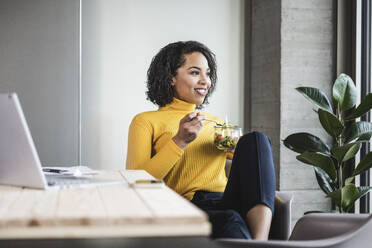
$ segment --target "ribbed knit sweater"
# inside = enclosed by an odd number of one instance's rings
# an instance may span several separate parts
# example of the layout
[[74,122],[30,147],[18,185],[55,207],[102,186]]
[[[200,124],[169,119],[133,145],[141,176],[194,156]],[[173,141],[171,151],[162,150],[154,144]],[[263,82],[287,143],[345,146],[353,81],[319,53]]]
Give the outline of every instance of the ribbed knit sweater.
[[[217,149],[214,144],[214,123],[205,121],[204,125],[197,138],[193,141],[183,150],[172,140],[178,130],[180,120],[187,114],[195,110],[196,105],[185,102],[178,99],[174,98],[173,102],[163,107],[156,111],[143,112],[135,116],[131,123],[129,130],[127,159],[126,164],[126,169],[141,169],[145,170],[152,175],[157,178],[163,179],[168,186],[187,199],[191,200],[196,190],[202,190],[214,192],[223,192],[227,182],[224,169],[226,160],[226,153]],[[202,112],[207,118],[223,122],[218,117]]]

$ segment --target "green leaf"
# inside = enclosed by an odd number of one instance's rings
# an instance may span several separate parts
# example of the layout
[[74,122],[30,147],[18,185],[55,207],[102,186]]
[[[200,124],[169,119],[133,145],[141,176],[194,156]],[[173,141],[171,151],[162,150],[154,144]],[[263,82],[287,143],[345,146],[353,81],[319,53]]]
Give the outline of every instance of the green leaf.
[[372,93],[369,93],[362,101],[358,107],[347,117],[346,116],[345,120],[352,120],[362,116],[369,111],[372,107]]
[[326,195],[334,191],[333,182],[330,178],[327,173],[326,173],[321,169],[317,167],[314,167],[314,169],[317,181],[320,187]]
[[328,194],[327,197],[331,198],[333,203],[340,208],[341,208],[341,189],[337,189],[339,190],[336,190]]
[[349,212],[354,205],[355,201],[357,200],[368,192],[368,191],[372,188],[367,186],[357,187],[353,184],[350,184],[346,185],[342,188],[328,194],[327,197],[330,197],[337,206],[342,208],[342,212]]
[[311,152],[307,152],[307,151],[295,157],[299,160],[304,163],[312,165],[320,168],[325,171],[332,180],[335,180],[336,176],[336,169],[334,164],[332,158],[327,155],[321,153]]
[[353,176],[355,176],[367,170],[372,167],[372,152],[369,152],[360,162],[355,169],[352,175]]
[[354,205],[355,201],[357,200],[366,194],[367,194],[371,187],[367,186],[356,187],[354,184],[350,184],[345,186],[344,186],[342,190],[342,206],[345,212],[349,212]]
[[284,141],[283,139],[283,144],[288,148],[298,153],[302,153],[306,151],[317,152],[325,153],[326,154],[330,154],[330,150],[328,146],[319,138],[311,134],[307,133],[296,133],[289,135]]
[[367,137],[371,135],[372,135],[372,123],[363,121],[359,122],[356,122],[351,124],[345,131],[345,143],[348,143],[358,138],[363,137]]
[[350,203],[347,207],[346,205],[346,212],[349,212],[353,206],[355,202],[356,201],[368,193],[372,187],[366,186],[361,186],[356,188],[356,192],[355,192],[350,200],[351,204]]
[[353,202],[354,197],[357,193],[357,189],[355,185],[354,184],[350,184],[344,186],[341,191],[342,193],[342,200],[341,204],[344,211],[347,212],[347,209],[351,204],[352,206],[355,200]]
[[308,87],[299,87],[295,89],[300,93],[309,101],[314,104],[318,107],[327,111],[332,112],[333,112],[330,102],[327,97],[323,92],[316,88]]
[[345,179],[345,185],[351,184],[354,179],[354,176],[350,177],[349,177]]
[[357,93],[355,85],[353,81],[348,75],[344,74],[340,74],[336,80],[333,86],[333,97],[335,101],[337,101],[340,105],[341,110],[347,110],[355,106],[356,104],[357,97]]
[[342,133],[344,129],[344,125],[343,124],[334,114],[327,111],[325,111],[321,109],[319,109],[318,114],[319,119],[321,124],[328,134],[336,138]]
[[364,134],[360,136],[357,140],[359,142],[369,142],[370,138],[371,140],[372,134],[366,133],[368,134]]
[[340,162],[344,162],[354,157],[359,150],[360,148],[360,144],[359,142],[357,143],[352,143],[339,147],[338,146],[334,147],[331,151],[332,155]]

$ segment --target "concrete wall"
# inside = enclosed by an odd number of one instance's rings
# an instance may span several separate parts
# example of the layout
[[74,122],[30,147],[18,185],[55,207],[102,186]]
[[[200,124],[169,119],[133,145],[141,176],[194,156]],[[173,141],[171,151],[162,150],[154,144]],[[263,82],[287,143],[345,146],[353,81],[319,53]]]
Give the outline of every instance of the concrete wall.
[[46,165],[76,165],[78,161],[78,85],[79,76],[78,72],[79,18],[79,0],[0,0],[0,92],[14,91],[18,93],[27,120],[42,163]]
[[330,96],[333,77],[333,33],[332,0],[283,0],[279,1],[267,0],[252,0],[251,5],[251,31],[251,75],[248,81],[251,88],[251,125],[252,129],[263,131],[269,136],[273,143],[274,161],[276,166],[278,179],[277,186],[279,190],[290,191],[294,193],[293,216],[294,223],[305,211],[316,210],[330,210],[330,202],[319,188],[312,167],[303,164],[295,159],[296,154],[285,147],[281,142],[290,134],[302,131],[309,132],[320,137],[328,143],[332,141],[323,130],[318,120],[317,114],[313,112],[311,104],[294,89],[299,86],[309,86],[319,88]]
[[[313,105],[293,89],[300,86],[309,86],[319,88],[330,97],[333,80],[333,41],[333,23],[332,0],[282,0],[281,47],[281,118],[280,135],[282,139],[293,133],[306,131],[315,135],[330,143],[331,139],[320,125],[317,114],[313,110]],[[316,210],[330,210],[330,202],[319,189],[312,167],[295,160],[295,153],[286,148],[281,143],[280,152],[280,189],[294,191],[295,197],[293,208],[293,218],[296,219],[302,216],[305,211]]]
[[[251,76],[250,80],[251,88],[251,122],[250,127],[251,131],[258,130],[265,133],[270,139],[272,144],[274,159],[274,163],[276,167],[277,177],[279,179],[280,163],[279,151],[280,143],[280,106],[281,98],[280,87],[281,83],[280,78],[280,38],[281,1],[263,0],[265,1],[252,1],[251,10],[252,15],[251,18],[251,59],[250,64]],[[277,179],[277,185],[280,182]]]
[[181,40],[197,40],[206,44],[216,54],[218,65],[218,81],[216,90],[210,99],[210,105],[204,110],[224,118],[226,114],[232,122],[243,127],[243,61],[244,55],[243,40],[244,36],[243,27],[243,0],[222,0],[218,1],[210,0],[201,1],[195,0],[186,1],[163,0],[152,1],[144,0],[82,0],[82,94],[82,121],[83,126],[82,141],[82,155],[83,163],[94,168],[121,169],[125,167],[128,127],[133,117],[138,113],[156,109],[152,103],[146,100],[146,72],[153,56],[164,46],[169,43]]

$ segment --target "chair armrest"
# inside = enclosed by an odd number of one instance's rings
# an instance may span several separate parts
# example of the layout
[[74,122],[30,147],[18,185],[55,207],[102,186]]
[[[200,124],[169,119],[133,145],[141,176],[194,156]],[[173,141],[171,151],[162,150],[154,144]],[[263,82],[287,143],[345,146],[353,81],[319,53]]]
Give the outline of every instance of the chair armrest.
[[356,229],[358,228],[368,220],[369,214],[347,214],[325,213],[318,213],[316,214],[309,214],[302,217],[296,224],[290,237],[290,240],[312,240],[328,238],[338,236]]
[[[319,248],[324,248],[324,246],[319,246],[319,242],[315,241],[288,241],[280,240],[258,241],[254,240],[236,239],[217,239],[216,242],[218,243],[218,247],[235,248]],[[320,245],[322,245],[321,242]]]
[[[371,215],[367,214],[357,215],[359,214],[310,214],[301,218],[296,225],[293,232],[297,232],[296,238],[300,238],[313,239],[311,240],[291,240],[287,241],[277,240],[261,241],[237,239],[217,239],[218,245],[224,247],[228,247],[235,248],[239,247],[250,248],[306,248],[332,248],[370,247],[371,241],[370,231],[372,226]],[[336,235],[335,229],[339,231]]]
[[227,178],[228,178],[230,173],[232,162],[232,160],[228,159],[226,159],[225,168],[225,173]]
[[[343,248],[350,247],[350,244],[346,244],[346,247],[344,244],[338,245],[343,241],[343,237],[336,237],[332,238],[319,240],[303,241],[288,241],[280,240],[258,241],[254,240],[234,239],[217,239],[218,247],[235,248],[326,248],[330,247],[334,248],[336,247]],[[354,246],[357,247],[359,246]]]
[[293,198],[293,194],[288,192],[284,192],[276,191],[274,209],[274,213],[271,226],[269,235],[269,239],[282,240],[288,240],[291,232],[291,207]]

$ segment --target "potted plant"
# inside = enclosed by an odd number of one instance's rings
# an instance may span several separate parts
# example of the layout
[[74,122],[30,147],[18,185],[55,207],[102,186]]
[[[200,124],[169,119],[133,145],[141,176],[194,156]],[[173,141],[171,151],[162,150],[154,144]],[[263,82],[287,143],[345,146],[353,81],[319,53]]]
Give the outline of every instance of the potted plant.
[[299,87],[295,89],[300,93],[317,108],[315,111],[323,128],[335,141],[331,147],[314,135],[304,132],[291,134],[283,140],[284,146],[300,154],[296,156],[297,160],[314,167],[316,178],[319,185],[326,195],[331,198],[340,213],[350,212],[356,201],[367,193],[372,188],[367,186],[356,187],[353,178],[372,167],[372,152],[369,152],[355,167],[347,178],[343,173],[345,166],[351,166],[347,162],[354,157],[360,149],[363,142],[369,142],[372,135],[372,123],[364,121],[356,121],[356,119],[366,114],[372,107],[372,93],[367,95],[355,109],[357,96],[355,84],[351,78],[345,74],[341,74],[335,81],[332,92],[333,98],[333,107],[325,94],[317,88],[307,87]]

